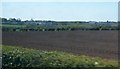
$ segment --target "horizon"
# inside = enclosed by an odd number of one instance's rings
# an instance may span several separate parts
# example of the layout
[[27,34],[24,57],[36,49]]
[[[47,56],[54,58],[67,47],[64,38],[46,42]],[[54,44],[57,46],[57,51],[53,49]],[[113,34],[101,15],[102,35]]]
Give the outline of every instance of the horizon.
[[26,2],[28,3],[24,2],[3,2],[2,5],[3,9],[2,10],[4,13],[2,15],[3,18],[18,18],[16,19],[20,18],[22,20],[28,20],[32,19],[37,20],[43,20],[60,21],[118,21],[118,4],[115,2]]
[[[61,21],[63,20],[57,22],[65,22],[63,21],[67,22],[71,21],[70,22],[74,21],[72,22],[76,21],[87,22],[119,22],[117,21],[112,21],[108,20],[104,21],[94,21],[90,20],[86,21],[78,20],[70,20],[72,21],[68,20],[69,21],[65,20]],[[15,18],[16,20],[19,19],[22,21],[32,21],[30,20],[37,21],[58,21],[56,20],[46,20],[36,19],[38,20],[34,19],[23,20],[20,18]],[[0,18],[4,18],[8,20],[11,18],[0,17]],[[13,17],[12,19],[14,19]]]

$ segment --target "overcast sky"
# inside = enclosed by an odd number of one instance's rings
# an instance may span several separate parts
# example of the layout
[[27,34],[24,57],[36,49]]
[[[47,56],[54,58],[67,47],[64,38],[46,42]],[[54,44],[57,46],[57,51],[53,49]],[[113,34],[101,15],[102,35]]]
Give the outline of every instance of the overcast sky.
[[113,21],[117,21],[118,19],[118,5],[117,0],[115,1],[117,2],[6,2],[2,3],[2,8],[3,14],[2,12],[2,17],[13,18],[21,18],[23,20],[29,19],[33,18],[31,19],[50,20],[59,20],[57,21],[66,20],[64,21],[68,20],[71,21],[71,20],[88,21],[106,21],[108,20]]

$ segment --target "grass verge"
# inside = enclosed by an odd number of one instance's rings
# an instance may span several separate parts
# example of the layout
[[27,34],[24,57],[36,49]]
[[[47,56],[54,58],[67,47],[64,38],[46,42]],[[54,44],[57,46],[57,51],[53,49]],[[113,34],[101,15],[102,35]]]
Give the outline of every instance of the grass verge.
[[25,48],[13,46],[7,46],[3,45],[2,48],[2,63],[3,61],[2,66],[5,67],[33,67],[44,68],[49,67],[60,68],[62,67],[71,69],[69,68],[79,68],[83,67],[86,68],[95,67],[93,68],[98,67],[118,67],[118,62],[114,60],[103,59],[98,57],[92,57],[81,55],[77,56],[79,55],[75,55],[63,52],[51,51],[52,52],[38,50]]

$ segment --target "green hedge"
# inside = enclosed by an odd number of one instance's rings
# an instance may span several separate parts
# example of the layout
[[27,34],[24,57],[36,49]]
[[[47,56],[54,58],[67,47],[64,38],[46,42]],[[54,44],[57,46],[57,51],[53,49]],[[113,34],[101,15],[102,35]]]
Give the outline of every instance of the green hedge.
[[51,51],[44,51],[32,49],[24,48],[13,46],[1,46],[3,47],[2,50],[2,58],[3,62],[2,64],[3,68],[14,67],[33,67],[44,68],[48,67],[61,68],[79,68],[83,67],[87,68],[92,67],[118,67],[118,65],[117,61],[114,60],[110,60],[104,59],[97,57],[92,57],[81,55],[75,55],[68,53],[63,52]]

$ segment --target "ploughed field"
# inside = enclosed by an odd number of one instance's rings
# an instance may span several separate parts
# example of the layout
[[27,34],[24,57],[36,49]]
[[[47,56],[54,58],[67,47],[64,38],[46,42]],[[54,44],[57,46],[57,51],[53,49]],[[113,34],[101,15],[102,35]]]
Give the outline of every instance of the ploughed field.
[[25,47],[29,48],[33,48],[42,50],[55,51],[53,50],[57,51],[60,51],[72,53],[80,55],[85,55],[99,57],[111,59],[113,59],[117,60],[118,56],[118,31],[46,31],[42,32],[42,31],[40,32],[3,32],[2,35],[2,44],[5,45],[12,45]]

